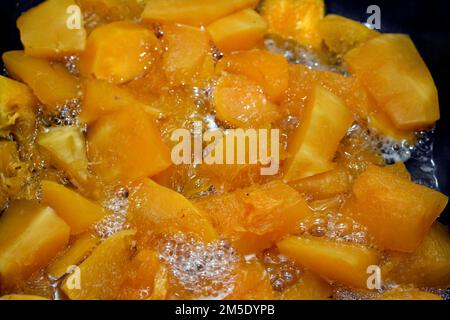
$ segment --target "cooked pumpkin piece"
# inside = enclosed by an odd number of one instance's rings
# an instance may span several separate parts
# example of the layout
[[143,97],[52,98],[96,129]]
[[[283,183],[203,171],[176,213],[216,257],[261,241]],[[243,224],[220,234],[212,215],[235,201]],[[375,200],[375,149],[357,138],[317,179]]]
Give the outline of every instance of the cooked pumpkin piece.
[[42,297],[33,295],[15,294],[9,294],[0,297],[0,300],[49,300],[46,298]]
[[79,68],[80,72],[83,76],[96,78],[108,81],[117,84],[123,83],[146,74],[150,66],[157,58],[160,54],[161,45],[152,31],[142,26],[129,21],[114,22],[97,28],[88,36],[86,48],[79,56]]
[[84,28],[83,16],[81,12],[75,11],[71,12],[70,9],[75,8],[76,4],[75,0],[47,0],[24,13],[17,19],[17,26],[20,31],[21,40],[24,46],[26,54],[30,56],[53,59],[62,59],[63,57],[78,53],[84,50],[86,45],[86,32]]
[[263,42],[263,37],[267,29],[267,23],[254,9],[246,9],[220,19],[207,26],[207,30],[218,49],[224,52],[229,52],[250,49]]
[[42,185],[42,189],[41,202],[55,210],[58,215],[71,227],[71,234],[79,234],[85,231],[104,216],[106,212],[100,205],[84,197],[75,191],[56,182],[43,180]]
[[392,34],[385,34],[371,39],[362,45],[348,52],[344,58],[350,72],[359,78],[376,103],[376,107],[386,113],[397,129],[413,131],[431,127],[440,117],[437,91],[432,77],[425,63],[410,38],[406,35]]
[[36,96],[46,107],[50,111],[74,99],[78,98],[79,95],[78,82],[77,78],[71,75],[63,65],[59,63],[51,63],[47,60],[28,56],[22,51],[10,51],[4,53],[2,57],[6,67],[11,76],[28,84]]
[[382,269],[383,273],[383,278],[385,282],[393,282],[406,285],[413,284],[417,286],[431,286],[441,288],[446,288],[450,286],[450,237],[448,228],[442,225],[438,222],[435,222],[431,229],[419,247],[412,253],[406,253],[392,252],[388,254],[387,261]]
[[248,188],[235,190],[235,192],[209,196],[194,201],[194,203],[205,211],[213,222],[219,233],[226,239],[241,253],[249,253],[258,252],[271,246],[284,236],[297,233],[300,221],[312,216],[312,212],[308,207],[305,200],[293,189],[281,181],[274,181],[263,185],[255,185]]
[[226,1],[216,0],[153,0],[147,2],[141,17],[145,22],[166,22],[179,23],[196,26],[206,25],[220,18],[245,8],[254,8],[257,4],[259,0],[230,0]]
[[37,144],[47,151],[54,164],[65,171],[68,175],[80,184],[85,184],[89,178],[86,144],[84,136],[80,128],[75,126],[64,126],[60,127],[52,127],[40,133],[37,138]]
[[268,126],[279,118],[279,113],[276,105],[268,100],[265,95],[262,87],[255,82],[244,76],[232,74],[224,74],[218,80],[214,90],[213,97],[217,118],[227,124],[235,127],[250,128],[264,128]]
[[256,49],[254,50],[239,52],[224,56],[218,63],[216,67],[216,73],[227,72],[239,75],[243,75],[257,83],[262,87],[266,95],[275,102],[279,102],[283,97],[284,92],[288,88],[289,78],[288,62],[285,57],[279,54],[272,53],[265,50],[260,50]]
[[325,6],[323,0],[263,0],[261,10],[262,16],[266,19],[269,25],[269,32],[281,35],[282,37],[291,38],[306,46],[310,46],[314,48],[320,48],[321,40],[317,27],[319,22],[324,17]]
[[80,235],[69,247],[63,254],[50,264],[47,270],[48,275],[55,279],[59,279],[67,273],[71,273],[71,268],[76,265],[83,261],[92,251],[96,247],[100,240],[96,235],[88,232],[87,233]]
[[163,55],[162,67],[169,82],[172,86],[188,85],[204,87],[206,81],[212,76],[214,69],[214,61],[212,56],[210,36],[204,28],[195,27],[183,25],[166,25],[163,27],[164,33],[163,40],[166,44],[167,48]]
[[358,288],[366,288],[368,275],[367,268],[372,265],[378,265],[380,256],[377,251],[361,245],[334,241],[333,240],[310,236],[298,237],[293,236],[280,241],[277,246],[281,253],[292,259],[297,263],[326,278]]
[[381,34],[376,31],[371,29],[359,22],[341,16],[330,14],[323,18],[318,24],[318,29],[320,36],[330,52],[334,53],[341,57],[350,50],[362,44],[366,41]]
[[333,169],[335,166],[333,159],[337,150],[339,143],[344,137],[354,121],[353,115],[341,99],[329,91],[320,86],[316,86],[313,90],[312,94],[308,97],[308,101],[302,118],[302,122],[288,142],[288,151],[290,155],[285,164],[285,172],[284,179],[287,181],[292,181],[316,175]]
[[198,238],[206,242],[210,242],[218,239],[218,235],[211,222],[208,216],[191,202],[180,194],[168,188],[159,185],[155,182],[149,179],[144,179],[136,182],[130,195],[130,199],[129,220],[139,233],[136,235],[144,241],[152,240],[164,233],[179,233],[177,232],[191,233]]
[[158,129],[154,123],[154,120],[143,110],[136,107],[120,110],[103,116],[88,129],[87,139],[88,143],[88,158],[92,164],[92,169],[100,178],[109,183],[129,182],[144,177],[150,177],[162,171],[171,165],[171,160],[169,150],[162,140]]
[[9,208],[4,212],[0,218],[0,288],[3,290],[10,290],[17,286],[24,281],[34,272],[46,266],[55,255],[67,245],[69,239],[70,227],[60,218],[56,214],[51,208],[42,206],[35,201],[21,200],[13,202]]
[[441,193],[424,186],[418,185],[383,168],[375,166],[371,166],[357,178],[353,186],[354,199],[348,202],[349,210],[355,219],[368,228],[368,232],[373,236],[374,240],[381,248],[404,252],[413,252],[418,248],[434,221],[444,209],[448,201],[447,197]]
[[62,291],[72,300],[107,300],[116,299],[123,281],[126,277],[128,264],[132,256],[132,243],[135,232],[132,230],[125,230],[117,233],[108,238],[95,248],[91,255],[85,260],[66,278],[61,287]]
[[161,116],[161,112],[149,105],[144,104],[138,100],[126,90],[102,80],[88,79],[83,82],[83,89],[82,110],[79,116],[79,120],[83,123],[90,124],[94,122],[102,116],[111,112],[132,107],[137,107],[156,117]]
[[13,129],[12,127],[18,122],[19,117],[27,117],[28,113],[33,113],[37,101],[29,87],[15,80],[2,76],[0,76],[0,137],[6,137]]
[[226,297],[226,299],[233,300],[274,300],[274,295],[268,274],[261,263],[257,259],[249,262],[242,262],[236,269],[234,277],[234,282],[235,284],[232,293]]

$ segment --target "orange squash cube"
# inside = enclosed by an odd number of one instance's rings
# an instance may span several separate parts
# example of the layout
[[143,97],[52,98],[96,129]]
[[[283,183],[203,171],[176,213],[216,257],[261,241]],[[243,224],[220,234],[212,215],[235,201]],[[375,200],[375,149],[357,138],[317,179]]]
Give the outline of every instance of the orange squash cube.
[[62,185],[52,181],[44,181],[42,183],[41,203],[50,207],[55,210],[58,215],[71,227],[71,234],[79,234],[85,231],[89,228],[96,222],[103,218],[106,212],[100,205],[90,200],[85,198],[78,193]]
[[97,175],[106,182],[129,182],[140,178],[154,175],[168,168],[171,164],[170,152],[168,148],[162,140],[158,129],[148,114],[143,110],[136,108],[128,108],[103,116],[88,129],[88,158],[92,163],[92,168]]
[[17,123],[19,118],[24,117],[30,113],[34,113],[34,108],[37,102],[37,100],[28,86],[12,79],[0,75],[0,137],[6,137],[9,133],[16,122]]
[[11,76],[28,84],[37,97],[47,108],[51,110],[66,103],[66,102],[79,97],[78,81],[76,77],[72,76],[62,64],[56,63],[51,63],[43,59],[28,56],[22,51],[10,51],[3,54],[3,60],[7,69]]
[[429,292],[418,290],[420,289],[405,287],[407,288],[397,287],[398,288],[391,289],[376,297],[372,300],[444,300],[441,296]]
[[372,107],[372,105],[366,92],[357,78],[353,77],[349,77],[333,72],[310,69],[306,66],[299,64],[294,65],[289,64],[289,85],[281,104],[288,109],[289,113],[298,117],[302,117],[302,112],[307,101],[315,86],[320,85],[342,99],[350,110],[358,117],[363,120],[366,120]]
[[156,117],[160,116],[161,112],[150,106],[142,103],[126,90],[109,83],[105,81],[92,79],[86,79],[83,84],[83,91],[82,110],[79,116],[79,120],[84,123],[88,124],[92,123],[102,116],[111,112],[132,107],[136,107],[141,109]]
[[330,14],[323,18],[318,24],[318,29],[320,36],[330,52],[341,56],[348,52],[348,51],[370,39],[380,35],[380,33],[369,28],[359,22],[337,15]]
[[106,300],[117,299],[121,285],[127,274],[127,269],[133,253],[132,244],[135,232],[132,230],[125,230],[117,233],[108,238],[95,248],[91,255],[79,265],[78,269],[76,269],[66,278],[61,287],[62,291],[72,300]]
[[222,17],[226,16],[234,12],[247,8],[254,8],[257,4],[259,0],[229,0],[225,1],[217,0],[153,0],[147,2],[141,17],[143,21],[150,22],[166,22],[179,23],[196,26],[207,25]]
[[263,93],[263,88],[253,81],[244,76],[232,74],[225,74],[220,77],[215,87],[213,99],[217,118],[227,124],[235,127],[248,128],[265,128],[278,119],[279,115],[276,105],[270,102]]
[[167,25],[163,27],[164,33],[163,40],[167,46],[167,50],[164,52],[162,64],[166,76],[172,86],[186,85],[199,86],[203,86],[205,82],[212,76],[214,69],[214,60],[212,56],[210,38],[207,32],[203,28],[181,25]]
[[358,288],[366,288],[368,275],[367,268],[372,265],[377,265],[380,257],[378,252],[361,245],[334,241],[329,239],[314,237],[297,237],[293,236],[285,239],[276,244],[281,253],[292,259],[297,263],[309,269],[313,272],[329,279],[334,280]]
[[262,2],[261,13],[264,19],[265,18],[269,25],[269,32],[277,34],[285,38],[291,38],[306,46],[315,48],[319,48],[321,44],[321,39],[318,30],[319,21],[324,17],[325,6],[323,0],[265,0]]
[[88,36],[86,48],[79,57],[79,68],[80,72],[83,76],[106,80],[112,83],[123,83],[144,75],[148,72],[149,67],[157,58],[160,54],[161,46],[159,41],[151,30],[129,21],[114,22],[97,28]]
[[235,192],[208,196],[194,201],[196,205],[205,211],[213,222],[215,227],[222,236],[230,241],[234,248],[244,254],[256,252],[268,248],[284,236],[297,233],[299,221],[312,216],[312,212],[308,207],[305,200],[292,188],[280,181],[274,181],[263,185],[256,185],[248,188],[236,190]]
[[301,276],[298,282],[288,288],[282,293],[281,298],[283,300],[328,300],[332,295],[332,288],[330,284],[320,277],[309,271],[304,271]]
[[287,181],[292,181],[316,175],[333,169],[335,165],[332,161],[334,157],[341,139],[344,137],[354,121],[353,115],[341,99],[329,91],[320,86],[316,86],[312,94],[308,97],[308,101],[302,117],[300,126],[296,131],[288,143],[288,151],[291,157],[286,160],[285,167],[285,172],[284,179]]
[[[52,59],[59,59],[69,55],[79,53],[85,49],[86,41],[86,32],[84,28],[83,16],[80,9],[80,14],[76,17],[76,12],[72,13],[67,12],[70,8],[76,6],[75,0],[47,0],[39,5],[30,9],[21,15],[17,21],[17,26],[20,31],[21,40],[24,46],[26,55]],[[72,14],[74,14],[74,26],[70,25]],[[80,25],[75,25],[77,21]]]
[[241,50],[247,50],[253,48],[258,44],[263,42],[263,38],[267,29],[267,23],[254,9],[246,9],[220,19],[207,26],[207,30],[218,49],[223,52],[229,52]]
[[63,126],[59,127],[52,127],[40,133],[39,134],[36,140],[37,144],[47,152],[50,156],[54,165],[59,168],[63,169],[67,173],[69,177],[73,179],[80,184],[86,184],[89,178],[87,153],[86,148],[86,142],[81,128],[74,126]]
[[165,187],[159,185],[155,182],[149,179],[144,179],[136,182],[130,196],[130,200],[129,219],[138,231],[138,237],[142,238],[146,241],[165,233],[175,233],[179,232],[190,233],[207,243],[218,239],[218,235],[206,214],[195,206],[187,199],[177,192]]
[[262,86],[266,95],[275,102],[279,102],[283,96],[285,91],[288,87],[289,81],[289,74],[288,63],[285,57],[279,54],[272,53],[266,50],[251,50],[227,55],[220,60],[215,68],[217,73],[225,71],[231,73],[239,75],[243,75]]
[[405,140],[414,146],[416,139],[415,133],[411,131],[403,130],[398,129],[392,122],[388,116],[383,112],[379,110],[375,110],[368,116],[368,125],[371,129],[377,133],[390,138],[394,140],[401,141]]
[[441,193],[426,187],[414,183],[380,167],[371,166],[355,180],[353,187],[354,199],[350,211],[354,218],[364,226],[368,228],[369,233],[373,236],[375,241],[381,248],[404,252],[413,252],[418,248],[434,221],[444,209],[448,201],[447,197]]
[[344,58],[350,72],[358,77],[375,101],[377,107],[384,112],[398,129],[414,131],[430,127],[440,118],[437,90],[432,77],[426,65],[409,37],[405,35],[386,34],[374,38],[347,53]]
[[0,287],[4,290],[10,290],[24,281],[34,272],[47,265],[54,256],[68,244],[70,228],[50,207],[44,207],[33,201],[20,200],[12,203],[8,210],[5,211],[0,218]]
[[159,252],[147,249],[141,249],[131,261],[130,261],[126,277],[122,284],[119,296],[119,299],[124,300],[140,300],[152,298],[154,291],[155,282],[157,274],[163,264],[159,260]]
[[234,277],[234,282],[235,284],[232,293],[225,298],[228,300],[274,300],[274,295],[268,274],[261,263],[255,259],[253,261],[240,263],[236,269]]
[[289,185],[300,193],[309,195],[316,199],[327,199],[342,193],[346,193],[351,190],[351,178],[348,172],[342,168],[338,167],[337,168],[321,174],[290,182]]
[[47,269],[47,273],[54,279],[59,279],[69,272],[72,266],[77,265],[85,259],[92,251],[96,247],[100,240],[98,237],[90,233],[87,233],[82,235],[73,242],[63,255],[51,263]]
[[389,253],[386,264],[382,266],[383,281],[388,282],[393,282],[406,285],[413,284],[420,287],[429,287],[448,288],[450,285],[450,236],[447,228],[436,221],[430,231],[421,244],[414,252],[409,254],[396,252]]

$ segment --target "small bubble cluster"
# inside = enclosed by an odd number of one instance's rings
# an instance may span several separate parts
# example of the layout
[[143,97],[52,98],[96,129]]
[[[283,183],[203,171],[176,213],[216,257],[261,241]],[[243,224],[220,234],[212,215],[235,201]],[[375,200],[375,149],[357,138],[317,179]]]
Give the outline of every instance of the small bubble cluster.
[[204,243],[182,233],[178,233],[164,240],[160,246],[160,258],[169,266],[171,274],[175,277],[184,289],[196,295],[202,296],[213,297],[228,295],[234,289],[233,280],[233,271],[239,259],[234,249],[222,240],[209,243]]
[[284,290],[299,280],[302,272],[300,268],[293,262],[286,257],[276,252],[270,250],[263,253],[263,261],[266,270],[269,274],[270,282],[274,290],[280,292]]
[[78,125],[78,117],[81,108],[79,99],[73,99],[68,101],[63,105],[59,107],[56,111],[50,114],[42,114],[42,122],[45,127],[58,126],[67,126]]
[[127,223],[126,218],[128,211],[128,193],[126,189],[121,189],[103,202],[103,207],[110,211],[112,213],[106,216],[95,225],[95,229],[101,238],[105,239],[116,233],[129,227]]
[[77,55],[71,55],[69,56],[65,56],[64,59],[66,69],[70,72],[69,73],[75,76],[77,76],[79,75],[79,71],[77,66],[79,59]]

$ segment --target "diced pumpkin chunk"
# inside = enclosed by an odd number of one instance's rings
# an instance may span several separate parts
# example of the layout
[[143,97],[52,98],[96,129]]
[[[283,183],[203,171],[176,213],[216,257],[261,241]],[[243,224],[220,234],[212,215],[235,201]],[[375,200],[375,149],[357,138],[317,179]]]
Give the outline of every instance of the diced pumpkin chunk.
[[370,39],[381,35],[377,32],[356,21],[340,16],[330,14],[321,20],[318,25],[318,29],[320,36],[323,40],[329,51],[340,56],[344,55],[348,51]]
[[159,253],[155,251],[147,249],[140,250],[129,264],[127,276],[122,284],[119,298],[123,300],[140,300],[152,298],[152,294],[159,294],[162,292],[154,292],[156,276],[163,264],[159,260]]
[[79,93],[77,79],[69,73],[63,65],[58,63],[51,63],[43,59],[27,56],[21,51],[11,51],[3,53],[3,60],[7,69],[11,76],[28,84],[38,98],[47,108],[52,109],[78,97]]
[[79,116],[79,120],[84,123],[88,124],[92,123],[102,116],[111,112],[131,107],[137,107],[156,117],[160,116],[162,113],[149,105],[144,104],[138,100],[126,90],[102,80],[88,79],[83,84],[83,91],[82,110]]
[[331,170],[336,165],[332,162],[338,147],[340,141],[344,137],[354,121],[353,115],[341,99],[329,91],[320,86],[316,86],[312,94],[308,97],[308,101],[302,117],[300,126],[293,135],[288,144],[288,151],[291,157],[287,159],[285,166],[285,172],[284,179],[288,181],[296,180],[322,173]]
[[317,28],[319,21],[324,17],[325,6],[323,0],[264,0],[262,3],[261,15],[265,18],[269,25],[269,32],[277,34],[283,37],[293,39],[304,45],[316,48],[320,47],[321,39]]
[[[17,22],[17,26],[20,31],[21,40],[24,46],[26,55],[52,59],[60,59],[65,56],[77,53],[85,49],[86,41],[86,32],[84,28],[83,16],[81,12],[78,16],[71,17],[72,13],[67,11],[76,4],[74,0],[48,0],[27,11],[18,18]],[[72,20],[80,25],[71,25]]]
[[416,137],[414,132],[405,130],[398,129],[392,122],[388,116],[383,112],[378,110],[374,110],[369,116],[368,120],[368,124],[369,128],[374,129],[375,132],[382,135],[398,141],[406,140],[413,145],[415,144]]
[[440,117],[437,91],[432,77],[426,65],[409,37],[405,35],[385,34],[370,40],[361,46],[352,50],[345,55],[345,60],[350,72],[360,78],[363,84],[375,101],[378,108],[384,112],[398,129],[414,131],[432,126]]
[[357,116],[363,120],[366,120],[371,109],[371,103],[364,88],[358,79],[352,76],[348,77],[338,73],[311,69],[304,65],[298,64],[293,65],[289,64],[289,85],[282,103],[294,116],[301,117],[305,104],[316,85],[320,85],[342,99],[350,110]]
[[89,76],[115,83],[123,83],[146,74],[149,67],[159,55],[161,45],[152,31],[144,27],[128,21],[115,22],[96,28],[88,37],[85,51],[80,55],[79,68],[82,75]]
[[139,178],[152,176],[162,171],[171,165],[171,161],[169,149],[162,140],[158,129],[148,114],[144,111],[135,107],[122,110],[106,115],[95,122],[93,126],[88,129],[88,158],[92,163],[92,167],[95,173],[106,182],[126,182],[135,180]]
[[130,196],[130,205],[129,214],[130,220],[137,230],[139,237],[146,241],[165,233],[175,233],[179,232],[190,233],[204,241],[209,242],[217,239],[218,235],[206,214],[202,211],[194,206],[191,202],[180,194],[170,189],[159,185],[155,182],[149,179],[144,179],[135,183],[135,187]]
[[382,267],[383,275],[383,281],[392,281],[399,284],[413,284],[421,287],[430,286],[442,288],[448,288],[450,285],[450,236],[447,228],[436,221],[421,245],[411,254],[391,252],[388,256],[386,264]]
[[300,221],[313,215],[305,201],[295,190],[280,181],[275,181],[264,185],[257,185],[244,189],[239,189],[232,193],[208,196],[194,201],[195,204],[207,213],[218,231],[224,238],[228,239],[239,252],[246,253],[256,252],[268,248],[284,236],[294,234],[298,231],[298,225]]
[[65,253],[50,265],[47,270],[48,275],[55,279],[59,279],[67,273],[70,273],[71,266],[77,265],[84,259],[88,256],[97,245],[100,239],[96,236],[90,233],[87,233],[82,235],[73,242]]
[[443,300],[441,296],[414,288],[410,288],[406,287],[406,288],[399,287],[387,291],[380,295],[374,298],[374,300]]
[[37,101],[29,88],[25,85],[12,79],[0,75],[0,136],[6,137],[10,131],[12,126],[16,123],[17,119],[31,111],[34,112],[34,107]]
[[235,284],[232,293],[225,299],[234,300],[274,300],[274,295],[268,274],[261,263],[256,260],[249,262],[242,262],[236,269],[234,277],[234,282]]
[[284,291],[281,296],[281,300],[325,300],[329,299],[332,295],[332,287],[325,280],[320,277],[309,271],[304,271],[301,276],[297,283],[296,283]]
[[357,178],[353,186],[354,199],[349,204],[351,213],[356,220],[368,228],[369,233],[374,237],[374,241],[382,248],[404,252],[412,252],[418,248],[434,221],[444,209],[449,199],[445,195],[429,188],[416,184],[385,169],[375,166],[370,166],[364,173]]
[[379,261],[379,256],[378,252],[372,249],[356,244],[337,242],[327,239],[316,237],[289,237],[276,244],[281,253],[292,259],[297,263],[306,267],[315,273],[330,279],[358,288],[366,288],[367,284],[367,268],[371,265],[377,265]]
[[251,50],[227,55],[219,61],[216,67],[216,72],[220,72],[227,71],[227,72],[239,75],[243,75],[254,81],[263,87],[265,94],[275,102],[279,102],[288,86],[289,82],[289,76],[288,63],[285,57],[279,54],[272,53],[266,50]]
[[278,118],[279,114],[276,106],[268,100],[264,94],[261,86],[244,76],[232,74],[226,74],[221,76],[216,85],[213,98],[218,119],[232,126],[246,128],[263,128],[268,126]]
[[229,52],[241,50],[247,50],[252,48],[262,42],[265,33],[267,29],[267,23],[257,12],[252,9],[246,9],[220,19],[207,26],[208,31],[217,48],[223,52]]
[[100,205],[90,200],[85,198],[78,193],[64,186],[52,181],[44,181],[42,183],[42,189],[41,202],[46,205],[54,209],[59,216],[71,227],[71,234],[79,234],[85,231],[93,225],[97,221],[101,219],[106,213]]
[[100,244],[85,261],[82,262],[79,266],[71,275],[66,278],[61,287],[64,293],[72,300],[109,300],[117,298],[121,285],[127,273],[127,267],[132,255],[132,243],[135,232],[132,230],[125,230],[113,235]]
[[408,170],[403,162],[397,162],[394,164],[385,166],[382,170],[390,172],[396,175],[409,181],[411,181],[411,176]]
[[164,34],[163,39],[168,49],[164,52],[162,66],[166,76],[172,86],[185,85],[202,86],[206,80],[212,76],[214,69],[214,61],[212,56],[210,38],[207,32],[203,28],[181,25],[166,25],[164,28]]
[[42,297],[33,295],[15,294],[8,294],[10,295],[5,295],[0,297],[0,300],[49,300],[46,298]]
[[217,0],[153,0],[147,2],[146,6],[142,15],[142,20],[150,22],[170,22],[181,23],[196,26],[207,25],[220,18],[242,9],[247,8],[254,8],[258,2],[258,0],[229,0],[225,1]]
[[85,138],[80,128],[75,126],[64,126],[62,127],[52,127],[40,133],[37,138],[37,144],[46,150],[50,155],[55,165],[63,170],[72,178],[73,178],[80,183],[86,183],[89,177]]
[[7,211],[3,213],[0,219],[0,287],[5,290],[11,289],[18,285],[25,280],[34,272],[47,265],[56,254],[67,245],[69,238],[70,228],[62,219],[58,217],[52,209],[48,207],[43,207],[33,201],[20,200],[13,202]]
[[338,168],[331,170],[327,172],[306,178],[290,182],[289,185],[296,190],[301,193],[306,194],[311,196],[315,199],[326,199],[334,196],[341,193],[345,193],[351,190],[351,178],[348,172],[342,168],[338,167]]

